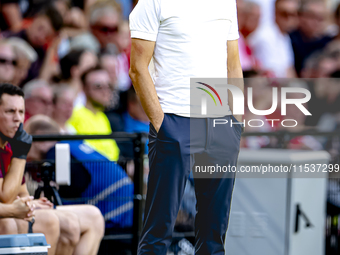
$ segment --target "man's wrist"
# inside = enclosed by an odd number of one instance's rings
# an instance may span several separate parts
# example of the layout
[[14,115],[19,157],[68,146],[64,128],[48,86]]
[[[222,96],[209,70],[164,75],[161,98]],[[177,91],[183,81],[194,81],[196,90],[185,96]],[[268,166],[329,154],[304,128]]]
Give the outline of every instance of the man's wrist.
[[[158,133],[163,121],[164,121],[164,116],[165,118],[164,114],[165,115],[163,111],[157,116],[157,118],[152,120],[152,121],[149,122],[153,123],[155,124],[152,124],[156,130],[157,134]],[[162,117],[159,117],[160,116]]]
[[15,216],[14,211],[15,211],[14,208],[13,204],[3,204],[4,218],[13,218]]
[[243,115],[234,115],[235,119],[239,122],[243,122]]

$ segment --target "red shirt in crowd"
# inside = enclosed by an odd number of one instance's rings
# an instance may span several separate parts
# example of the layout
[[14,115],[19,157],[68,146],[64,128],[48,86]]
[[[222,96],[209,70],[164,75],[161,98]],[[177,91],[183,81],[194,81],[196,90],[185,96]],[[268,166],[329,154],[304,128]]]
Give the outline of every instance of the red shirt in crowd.
[[[4,170],[5,174],[8,172],[8,168],[10,164],[12,157],[13,153],[11,147],[9,143],[8,142],[4,149],[0,148],[0,178],[4,178],[3,174],[3,170],[2,167],[4,167],[5,171]],[[23,176],[22,184],[26,183],[25,182],[25,179]]]

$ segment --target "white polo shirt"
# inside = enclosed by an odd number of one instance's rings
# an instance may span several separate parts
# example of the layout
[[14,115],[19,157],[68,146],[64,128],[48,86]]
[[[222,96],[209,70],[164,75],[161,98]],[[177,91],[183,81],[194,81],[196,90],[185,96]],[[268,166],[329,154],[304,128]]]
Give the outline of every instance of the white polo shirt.
[[130,15],[130,23],[131,37],[152,41],[156,41],[153,57],[154,68],[150,71],[162,109],[166,113],[174,113],[178,115],[187,116],[190,114],[190,78],[227,78],[227,52],[226,48],[227,40],[235,40],[239,38],[236,8],[236,0],[140,0]]

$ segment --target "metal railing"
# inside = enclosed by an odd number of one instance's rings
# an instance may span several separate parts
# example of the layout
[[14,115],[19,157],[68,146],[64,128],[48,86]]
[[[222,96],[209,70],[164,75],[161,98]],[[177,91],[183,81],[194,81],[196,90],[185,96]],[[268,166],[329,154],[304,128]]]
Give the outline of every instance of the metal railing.
[[133,154],[134,168],[135,168],[133,180],[134,184],[133,215],[133,219],[132,234],[112,235],[105,236],[103,240],[132,239],[132,249],[131,249],[133,253],[137,251],[138,243],[142,228],[143,202],[143,164],[145,147],[147,139],[147,134],[143,133],[132,133],[117,132],[109,135],[33,135],[33,142],[54,141],[62,141],[83,140],[106,139],[114,139],[117,143],[126,142],[133,142]]

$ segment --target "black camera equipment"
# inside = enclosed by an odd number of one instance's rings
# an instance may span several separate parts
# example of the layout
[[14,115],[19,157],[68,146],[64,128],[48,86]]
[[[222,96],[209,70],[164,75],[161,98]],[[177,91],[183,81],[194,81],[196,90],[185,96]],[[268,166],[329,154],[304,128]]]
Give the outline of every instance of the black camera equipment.
[[[41,164],[40,169],[40,176],[43,182],[43,186],[39,187],[35,192],[35,196],[34,194],[35,199],[39,199],[41,195],[42,191],[44,195],[44,196],[56,205],[62,205],[62,202],[59,194],[56,188],[50,184],[51,181],[55,181],[55,164],[53,164],[49,162],[45,162]],[[38,176],[39,178],[39,174],[38,172]]]

